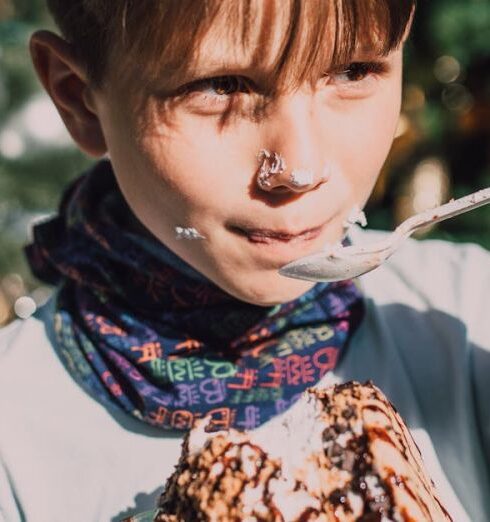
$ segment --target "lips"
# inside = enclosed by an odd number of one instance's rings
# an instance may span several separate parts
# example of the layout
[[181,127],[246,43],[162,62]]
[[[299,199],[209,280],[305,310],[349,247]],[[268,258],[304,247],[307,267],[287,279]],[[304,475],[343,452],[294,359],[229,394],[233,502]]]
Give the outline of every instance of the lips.
[[253,243],[269,244],[282,243],[292,243],[300,241],[305,241],[312,240],[319,236],[323,228],[323,225],[304,229],[298,232],[294,232],[281,230],[277,230],[258,228],[251,228],[234,226],[230,227],[232,231],[244,237]]

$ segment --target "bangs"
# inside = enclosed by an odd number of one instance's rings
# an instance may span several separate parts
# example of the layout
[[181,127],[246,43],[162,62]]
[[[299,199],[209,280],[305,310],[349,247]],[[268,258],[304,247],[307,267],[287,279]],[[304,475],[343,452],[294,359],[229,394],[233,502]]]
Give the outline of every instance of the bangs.
[[226,62],[233,61],[237,53],[251,66],[261,67],[267,74],[268,80],[275,89],[290,88],[319,77],[325,70],[349,64],[359,52],[386,55],[399,46],[407,29],[417,0],[169,0],[163,1],[145,0],[133,1],[119,2],[111,14],[112,53],[111,62],[117,61],[123,65],[122,70],[151,82],[163,77],[169,83],[175,77],[189,74],[201,60],[213,59],[202,55],[203,43],[214,42],[226,56]]

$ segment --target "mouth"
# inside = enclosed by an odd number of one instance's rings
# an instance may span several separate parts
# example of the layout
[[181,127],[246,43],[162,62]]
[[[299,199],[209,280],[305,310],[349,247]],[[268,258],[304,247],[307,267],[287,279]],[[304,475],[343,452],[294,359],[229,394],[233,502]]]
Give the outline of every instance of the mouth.
[[257,244],[271,245],[284,244],[292,244],[311,241],[320,236],[324,228],[323,223],[322,225],[305,229],[298,232],[283,230],[278,230],[259,228],[254,228],[234,226],[229,227],[231,231],[247,239],[250,243]]

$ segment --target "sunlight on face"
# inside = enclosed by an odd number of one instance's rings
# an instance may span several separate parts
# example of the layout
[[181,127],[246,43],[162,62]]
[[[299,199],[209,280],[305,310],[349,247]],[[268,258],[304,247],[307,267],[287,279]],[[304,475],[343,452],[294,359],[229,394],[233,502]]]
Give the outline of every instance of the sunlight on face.
[[[364,206],[393,140],[400,107],[401,75],[401,49],[381,58],[373,49],[358,50],[351,63],[333,69],[327,65],[317,80],[307,82],[294,89],[274,92],[270,84],[274,54],[264,53],[260,60],[256,43],[263,38],[263,31],[256,33],[253,47],[244,48],[219,23],[206,34],[194,61],[181,75],[173,75],[171,82],[142,82],[147,90],[136,95],[113,74],[97,95],[97,104],[114,169],[123,193],[134,212],[146,229],[192,266],[229,293],[245,301],[266,305],[285,302],[305,293],[313,284],[279,277],[277,270],[283,265],[301,256],[320,251],[326,244],[341,240],[344,220],[354,205]],[[331,170],[330,180],[316,189],[299,194],[290,191],[264,192],[257,187],[257,153],[262,149],[277,151],[285,157],[288,167],[320,173],[328,166]],[[175,227],[194,227],[206,240],[184,241],[175,238]],[[265,14],[261,27],[267,27]],[[278,45],[269,47],[277,52]]]

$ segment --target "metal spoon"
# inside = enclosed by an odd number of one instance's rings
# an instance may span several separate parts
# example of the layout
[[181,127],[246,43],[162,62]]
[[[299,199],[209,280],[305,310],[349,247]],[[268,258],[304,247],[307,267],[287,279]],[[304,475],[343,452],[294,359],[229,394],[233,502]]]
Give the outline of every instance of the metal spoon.
[[413,232],[425,226],[439,222],[484,205],[490,202],[490,187],[412,216],[399,225],[393,232],[384,239],[370,245],[358,246],[335,247],[331,250],[306,256],[284,266],[279,270],[280,274],[288,277],[313,281],[333,282],[353,278],[373,270],[386,261]]

